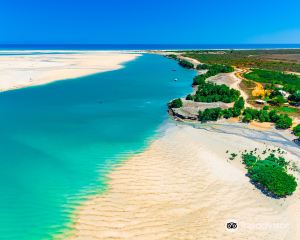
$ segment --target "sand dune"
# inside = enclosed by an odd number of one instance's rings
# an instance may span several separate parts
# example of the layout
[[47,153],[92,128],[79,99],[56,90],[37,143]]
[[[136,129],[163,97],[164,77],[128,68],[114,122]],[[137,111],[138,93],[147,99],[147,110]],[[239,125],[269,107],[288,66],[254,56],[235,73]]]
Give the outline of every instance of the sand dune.
[[[299,190],[290,198],[276,200],[265,196],[251,184],[245,175],[245,171],[239,160],[229,161],[225,150],[237,152],[239,150],[278,146],[294,150],[286,156],[291,160],[297,161],[300,154],[299,150],[282,138],[276,144],[277,134],[257,132],[249,129],[235,129],[230,127],[218,126],[199,129],[181,125],[175,126],[171,124],[162,137],[152,143],[146,151],[131,158],[109,175],[109,188],[106,193],[92,197],[78,208],[74,217],[74,223],[73,230],[62,235],[58,238],[81,239],[143,239],[174,239],[299,239],[300,219]],[[237,230],[231,232],[226,229],[225,224],[233,219],[238,225]]]
[[122,52],[88,51],[66,52],[58,52],[52,53],[48,51],[38,51],[39,54],[32,54],[32,52],[22,51],[20,56],[18,52],[2,52],[10,55],[0,55],[0,91],[2,91],[43,84],[58,80],[73,78],[79,77],[100,72],[114,70],[122,67],[122,64],[135,58],[140,55]]

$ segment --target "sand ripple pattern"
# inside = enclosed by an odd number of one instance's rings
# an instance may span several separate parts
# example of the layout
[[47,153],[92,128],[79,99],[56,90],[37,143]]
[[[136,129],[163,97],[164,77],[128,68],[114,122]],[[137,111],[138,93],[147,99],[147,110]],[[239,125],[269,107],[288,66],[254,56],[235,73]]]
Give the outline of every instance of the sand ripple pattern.
[[[264,143],[238,136],[198,129],[186,126],[173,126],[167,130],[163,137],[153,142],[147,150],[133,157],[109,175],[109,188],[107,192],[101,195],[93,197],[78,208],[74,218],[74,225],[72,231],[60,237],[79,240],[111,239],[142,240],[147,239],[156,240],[173,239],[171,240],[206,239],[296,239],[299,229],[299,222],[300,211],[295,199],[299,199],[299,192],[295,193],[295,198],[276,200],[264,196],[250,184],[241,165],[227,161],[224,153],[227,149],[232,150],[263,146]],[[232,232],[228,231],[225,226],[230,219],[236,220],[238,224],[238,229]]]

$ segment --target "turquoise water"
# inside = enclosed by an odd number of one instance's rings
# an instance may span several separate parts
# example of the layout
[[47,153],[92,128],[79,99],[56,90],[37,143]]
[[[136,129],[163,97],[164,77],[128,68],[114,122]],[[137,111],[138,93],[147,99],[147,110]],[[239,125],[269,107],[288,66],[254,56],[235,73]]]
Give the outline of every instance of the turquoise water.
[[[142,150],[150,139],[154,136],[158,128],[168,117],[166,111],[166,103],[169,99],[181,96],[189,92],[192,78],[196,72],[180,68],[176,62],[157,55],[150,55],[146,54],[131,62],[125,64],[125,68],[110,72],[102,73],[67,81],[61,81],[46,85],[0,93],[0,159],[1,163],[0,174],[0,238],[8,240],[13,239],[24,240],[49,239],[53,233],[60,231],[68,222],[70,213],[75,205],[87,195],[105,189],[105,175],[110,168],[121,159]],[[180,81],[174,82],[174,78]]]

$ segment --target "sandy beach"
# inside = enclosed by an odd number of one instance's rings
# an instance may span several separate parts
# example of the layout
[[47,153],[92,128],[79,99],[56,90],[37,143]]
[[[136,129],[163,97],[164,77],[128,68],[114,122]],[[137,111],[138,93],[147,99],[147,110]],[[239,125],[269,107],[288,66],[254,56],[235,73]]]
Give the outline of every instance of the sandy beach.
[[[170,123],[163,132],[161,137],[154,141],[146,151],[133,157],[109,174],[109,189],[104,194],[94,196],[80,206],[74,215],[74,221],[73,230],[57,238],[64,239],[118,239],[220,239],[299,239],[300,231],[300,193],[298,189],[294,195],[284,199],[273,199],[264,195],[250,183],[245,170],[239,159],[229,160],[226,151],[235,152],[257,148],[262,149],[280,147],[288,152],[285,158],[298,164],[300,150],[288,137],[285,132],[280,132],[272,130],[263,132],[247,128],[242,124],[229,124],[199,125],[199,129],[182,124]],[[231,232],[226,229],[226,223],[232,220],[238,223],[238,228]]]
[[79,77],[100,72],[115,70],[121,68],[124,63],[135,59],[140,54],[133,54],[124,52],[90,51],[20,51],[6,51],[0,54],[0,80],[0,91],[4,91],[31,86],[39,85],[49,83],[54,81]]

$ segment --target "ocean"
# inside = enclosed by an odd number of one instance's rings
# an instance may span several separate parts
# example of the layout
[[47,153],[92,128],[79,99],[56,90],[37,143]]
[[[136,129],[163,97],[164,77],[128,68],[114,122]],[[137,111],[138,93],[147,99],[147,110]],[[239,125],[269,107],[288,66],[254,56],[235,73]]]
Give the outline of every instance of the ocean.
[[0,44],[0,50],[185,50],[192,49],[196,50],[215,49],[287,49],[300,48],[300,44]]
[[[69,227],[71,214],[75,207],[90,195],[104,191],[107,186],[106,175],[114,167],[125,159],[143,150],[159,134],[158,130],[163,123],[168,120],[167,108],[166,104],[170,99],[182,96],[190,92],[192,79],[196,75],[196,71],[183,69],[174,61],[157,55],[145,54],[133,61],[126,63],[124,68],[118,70],[96,74],[66,81],[60,81],[45,85],[4,92],[0,94],[0,193],[0,238],[8,240],[23,240],[48,239]],[[174,78],[179,78],[175,83]]]

